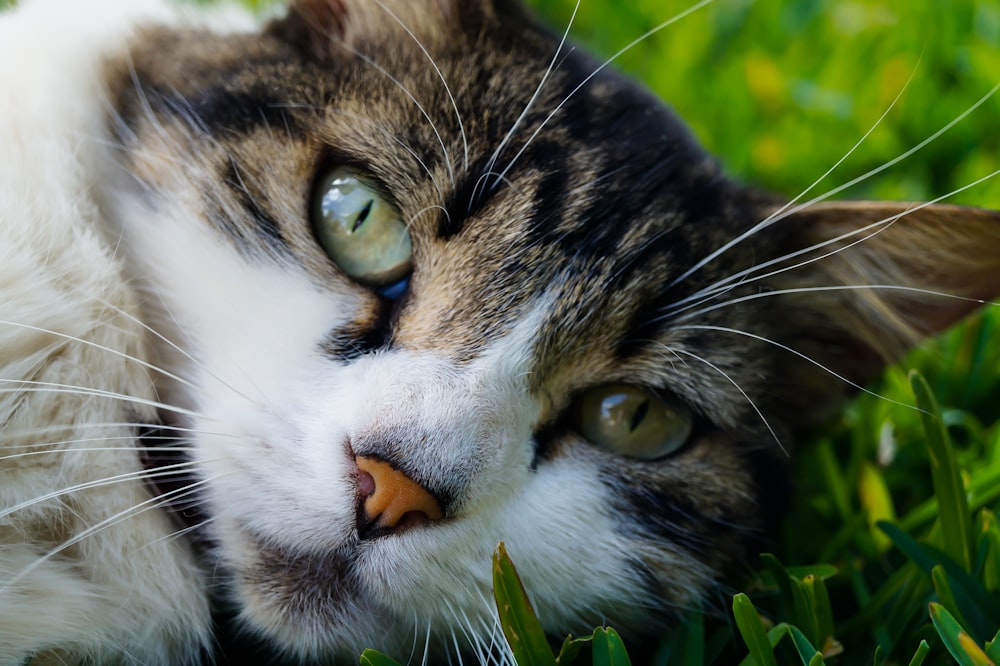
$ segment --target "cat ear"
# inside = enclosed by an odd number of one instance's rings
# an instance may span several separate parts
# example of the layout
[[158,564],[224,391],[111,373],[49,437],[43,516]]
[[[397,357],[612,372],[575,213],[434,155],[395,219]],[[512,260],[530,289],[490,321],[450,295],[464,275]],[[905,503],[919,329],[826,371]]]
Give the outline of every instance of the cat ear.
[[318,46],[320,54],[329,54],[333,43],[351,46],[360,38],[371,39],[417,39],[427,47],[437,40],[446,40],[460,31],[465,34],[476,34],[484,24],[499,13],[510,13],[509,0],[293,0],[286,17],[272,25],[272,31],[290,43],[314,51]]
[[[925,337],[944,330],[975,309],[1000,297],[1000,212],[954,206],[855,202],[814,205],[778,223],[790,225],[791,241],[784,249],[789,253],[804,247],[816,250],[789,260],[790,267],[817,256],[822,258],[779,275],[777,290],[793,292],[781,297],[789,304],[780,311],[785,318],[780,341],[860,386],[874,377],[883,367]],[[812,363],[803,364],[792,363],[798,376],[791,382],[813,387],[796,398],[829,402],[830,393],[849,392],[850,387]]]

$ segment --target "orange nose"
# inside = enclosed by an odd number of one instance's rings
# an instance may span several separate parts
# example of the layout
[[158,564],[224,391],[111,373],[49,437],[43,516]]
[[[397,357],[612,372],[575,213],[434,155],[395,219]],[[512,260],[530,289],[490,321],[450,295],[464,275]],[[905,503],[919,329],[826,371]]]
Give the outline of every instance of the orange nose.
[[360,472],[369,476],[373,484],[362,478],[358,484],[363,494],[370,492],[364,501],[363,508],[367,518],[380,527],[392,529],[398,527],[408,515],[417,516],[422,515],[429,520],[437,520],[443,517],[443,512],[437,500],[422,486],[384,461],[359,455],[355,459]]

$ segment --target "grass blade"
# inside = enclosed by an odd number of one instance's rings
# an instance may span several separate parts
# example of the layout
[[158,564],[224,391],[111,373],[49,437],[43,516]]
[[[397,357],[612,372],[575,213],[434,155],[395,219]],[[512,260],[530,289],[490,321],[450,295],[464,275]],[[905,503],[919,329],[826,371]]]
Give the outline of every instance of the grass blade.
[[942,605],[933,602],[929,603],[929,611],[932,622],[945,647],[960,666],[996,666],[992,660],[980,649],[971,636],[965,632],[955,619]]
[[930,649],[929,645],[926,640],[921,640],[917,649],[910,661],[908,666],[921,666],[923,663]]
[[555,666],[555,660],[542,627],[533,609],[523,586],[502,541],[493,554],[493,576],[494,594],[502,628],[518,666]]
[[933,485],[938,504],[943,549],[967,572],[972,572],[973,556],[971,518],[966,494],[955,458],[953,447],[942,419],[939,405],[923,377],[915,370],[908,375],[918,406],[922,411],[921,416],[928,443]]
[[402,666],[400,663],[372,649],[366,649],[361,655],[359,659],[361,666]]
[[964,630],[968,631],[969,624],[965,619],[959,609],[949,580],[943,566],[939,564],[933,567],[931,574],[932,583],[936,594],[940,603],[956,620],[963,628]]
[[594,630],[592,647],[594,666],[632,666],[624,645],[618,633],[613,628],[598,628]]
[[757,666],[778,666],[771,643],[765,631],[759,615],[748,596],[740,592],[733,597],[733,613],[739,632],[750,652],[750,657],[756,662]]

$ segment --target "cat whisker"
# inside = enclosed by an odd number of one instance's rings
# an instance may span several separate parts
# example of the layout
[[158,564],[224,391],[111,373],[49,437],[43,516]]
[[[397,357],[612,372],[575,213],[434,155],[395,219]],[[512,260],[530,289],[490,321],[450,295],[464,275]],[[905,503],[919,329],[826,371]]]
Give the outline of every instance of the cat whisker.
[[[555,69],[558,60],[576,18],[581,0],[577,0],[575,4],[570,18],[551,60],[533,93],[521,113],[507,132],[488,160],[485,172],[476,183],[472,191],[469,207],[473,207],[479,196],[479,187],[485,177],[492,174],[500,155],[531,109],[542,90],[546,82]],[[490,189],[495,189],[499,181],[494,182]],[[502,177],[502,174],[498,174],[498,179]]]
[[432,210],[439,210],[446,218],[450,218],[449,211],[440,205],[432,204],[417,211],[406,220],[405,226],[409,229],[415,220],[425,213]]
[[[811,264],[837,254],[869,239],[880,233],[905,216],[943,201],[1000,175],[1000,168],[950,192],[925,202],[913,206],[901,212],[805,248],[797,250],[738,272],[696,293],[701,295],[699,302],[685,307],[675,307],[695,296],[682,299],[663,312],[666,316],[672,316],[715,298],[719,294],[729,291],[731,285],[726,284],[727,280],[739,278],[738,286],[773,277]],[[761,275],[752,275],[757,271],[786,262],[791,259],[823,248],[862,234],[867,234],[831,251]],[[928,292],[937,295],[948,296],[937,292]]]
[[698,361],[704,364],[716,372],[736,388],[756,413],[781,451],[787,457],[789,453],[782,443],[779,437],[762,412],[756,404],[736,381],[726,372],[710,361],[699,355],[687,350],[675,347],[670,350],[676,354],[682,354]]
[[[133,446],[107,446],[100,447],[46,448],[42,450],[38,450],[0,456],[0,461],[6,461],[55,454],[63,454],[122,451],[135,453],[137,449]],[[85,443],[91,441],[109,441],[124,440],[131,441],[135,438],[122,436],[124,437],[102,438],[89,440],[85,439],[79,440],[65,440],[61,442],[47,443],[43,445],[31,445],[33,449],[42,446],[61,446],[74,443]],[[142,447],[143,451],[165,452],[184,451],[190,452],[196,450],[192,447]],[[183,441],[181,437],[176,439]]]
[[429,662],[430,647],[432,631],[432,621],[429,617],[426,622],[426,630],[424,640],[424,649],[421,661],[421,666],[427,666]]
[[[4,325],[33,331],[50,335],[106,352],[135,363],[139,365],[187,386],[191,388],[196,387],[193,383],[166,370],[128,353],[98,343],[65,333],[45,328],[23,323],[6,320],[0,320],[0,325]],[[107,303],[95,298],[96,301],[107,307],[114,307]],[[125,315],[124,311],[114,308],[120,314]]]
[[450,599],[445,599],[445,604],[448,610],[455,622],[452,626],[451,631],[453,642],[461,660],[461,652],[455,630],[456,625],[464,636],[466,645],[476,654],[477,661],[482,664],[486,663],[486,659],[482,652],[476,635],[471,630],[471,623],[469,623],[467,618],[463,619],[456,610]]
[[384,76],[395,85],[410,99],[427,122],[434,133],[442,153],[452,189],[456,187],[456,181],[451,158],[441,134],[437,127],[424,107],[404,84],[386,70],[373,59],[351,47],[340,40],[331,40],[336,42],[339,46],[360,59]]
[[147,470],[143,469],[75,484],[30,499],[0,510],[0,518],[5,518],[30,507],[55,499],[71,495],[80,491],[109,486],[117,484],[139,480],[174,476],[198,465],[204,461],[186,461],[162,466],[154,470]]
[[192,525],[176,530],[173,532],[160,537],[150,542],[143,546],[144,549],[149,548],[162,542],[177,540],[202,529],[206,526],[216,521],[216,517],[208,517]]
[[[461,655],[461,650],[458,641],[457,634],[453,625],[449,630],[451,637],[452,641],[452,645],[455,649],[455,656],[458,661],[458,665],[461,666],[464,662]],[[451,655],[449,650],[449,664],[452,664]]]
[[[181,346],[174,342],[150,325],[122,309],[101,299],[96,299],[101,304],[111,309],[129,321],[134,323],[189,361],[222,386],[251,403],[251,398],[230,383],[226,381],[210,370],[201,362]],[[171,379],[178,380],[183,384],[193,388],[196,386],[192,383],[172,375],[157,366],[152,366],[150,369]],[[251,382],[265,401],[268,399],[252,380]],[[164,303],[163,308],[168,311]]]
[[[743,234],[746,238],[770,226],[774,218],[783,214],[828,177],[853,154],[871,135],[883,122],[902,97],[912,81],[919,65],[919,61],[895,97],[880,116],[852,147],[843,154],[831,167],[793,198]],[[710,255],[690,268],[686,273],[672,283],[673,285],[678,283],[691,274],[700,270],[703,264],[716,258]],[[735,245],[745,239],[738,237],[730,241]],[[723,246],[717,253],[725,252],[727,248]]]
[[715,0],[700,0],[700,1],[647,31],[623,47],[600,65],[580,83],[570,91],[542,121],[503,170],[491,189],[495,189],[501,178],[506,175],[541,131],[547,124],[577,92],[585,86],[599,73],[625,53],[652,36],[713,2]]
[[[894,158],[835,188],[802,204],[784,210],[780,213],[773,213],[747,231],[737,236],[696,263],[671,282],[669,286],[675,286],[727,251],[763,229],[846,190],[886,170],[921,150],[948,131],[989,100],[1000,88],[1000,82],[968,108],[930,136]],[[996,172],[985,178],[992,178]],[[945,197],[940,197],[934,201],[939,201]],[[957,192],[966,188],[959,188]],[[982,178],[975,183],[981,182]]]
[[[87,422],[50,425],[29,430],[3,430],[2,433],[7,440],[29,437],[36,437],[68,430],[75,431],[87,429],[128,428],[140,428],[149,427],[150,423],[142,422]],[[193,434],[206,434],[214,436],[236,437],[230,433],[215,432],[175,425],[157,424],[157,429],[175,432]],[[28,448],[38,446],[37,444],[10,446],[4,443],[3,448],[10,450],[21,448]],[[176,439],[187,439],[178,436]]]
[[480,175],[473,187],[467,207],[467,213],[471,212],[478,199],[486,189],[478,194],[481,185],[485,183],[490,176],[496,176],[498,180],[501,180],[511,188],[512,184],[503,174],[496,172],[489,167],[484,173]]
[[463,144],[464,158],[464,163],[463,171],[468,171],[469,161],[469,150],[467,138],[461,114],[459,110],[453,94],[443,74],[435,61],[423,44],[405,23],[379,0],[375,0],[376,4],[396,21],[413,40],[430,63],[444,87],[459,126],[461,138]]
[[109,398],[127,403],[151,407],[164,411],[191,417],[205,417],[194,411],[153,400],[149,400],[125,394],[100,389],[48,382],[8,379],[0,378],[0,382],[19,385],[19,388],[0,388],[0,394],[53,393]]
[[[920,412],[925,412],[915,405],[895,400],[871,390],[847,378],[805,354],[775,340],[746,331],[724,327],[709,325],[680,325],[672,328],[676,330],[710,330],[741,335],[770,344],[799,357],[855,389],[889,403]],[[989,304],[977,299],[971,299],[919,289],[913,289],[891,285],[855,285],[836,287],[817,287],[785,290],[755,295],[759,297],[773,295],[781,293],[798,293],[850,289],[900,289],[938,296],[956,298],[981,304]]]
[[197,488],[215,481],[223,475],[218,475],[211,478],[195,482],[174,490],[150,498],[123,511],[118,512],[102,520],[50,550],[22,569],[15,575],[0,583],[0,592],[6,591],[15,585],[19,581],[46,562],[67,549],[98,533],[144,512],[160,508],[166,504],[165,500],[175,496],[183,496],[195,492]]
[[[688,313],[675,320],[680,322],[691,320],[708,312],[743,302],[787,294],[835,291],[866,290],[881,290],[900,291],[948,299],[963,301],[977,305],[990,306],[1000,306],[1000,304],[980,299],[910,286],[891,284],[865,284],[861,285],[834,285],[779,289],[751,294],[711,305],[700,310]],[[671,328],[683,328],[681,325]]]

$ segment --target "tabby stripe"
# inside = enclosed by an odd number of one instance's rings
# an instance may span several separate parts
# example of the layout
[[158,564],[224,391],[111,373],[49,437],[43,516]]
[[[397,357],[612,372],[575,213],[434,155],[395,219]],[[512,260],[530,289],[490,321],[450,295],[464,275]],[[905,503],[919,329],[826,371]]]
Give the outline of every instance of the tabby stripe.
[[[271,211],[266,208],[262,197],[257,195],[249,190],[246,177],[241,174],[238,165],[230,159],[223,168],[221,180],[228,186],[238,202],[249,214],[254,235],[263,242],[267,250],[280,255],[288,255],[292,251],[282,232],[280,224]],[[230,219],[224,211],[220,211],[219,225],[234,241],[249,240],[237,230],[238,221]]]

